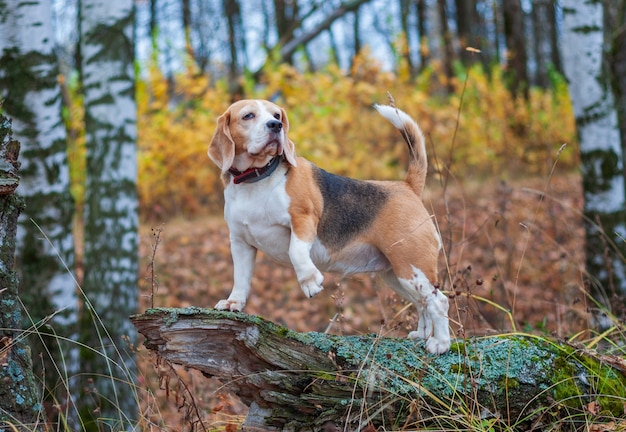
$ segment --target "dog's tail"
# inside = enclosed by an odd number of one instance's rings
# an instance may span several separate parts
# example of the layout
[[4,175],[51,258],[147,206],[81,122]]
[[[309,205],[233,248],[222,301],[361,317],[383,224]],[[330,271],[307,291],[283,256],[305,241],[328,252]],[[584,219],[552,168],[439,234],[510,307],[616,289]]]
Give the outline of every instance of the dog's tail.
[[401,133],[409,148],[410,159],[407,174],[405,181],[408,183],[418,196],[421,196],[425,183],[427,171],[427,156],[424,136],[418,124],[406,113],[392,106],[382,105],[373,105],[378,112],[395,126]]

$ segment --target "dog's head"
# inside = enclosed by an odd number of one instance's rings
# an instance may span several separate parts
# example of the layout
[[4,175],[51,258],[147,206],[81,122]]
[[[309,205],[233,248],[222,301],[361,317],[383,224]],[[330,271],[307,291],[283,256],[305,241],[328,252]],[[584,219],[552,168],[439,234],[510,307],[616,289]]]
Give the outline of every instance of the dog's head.
[[243,100],[233,103],[217,121],[217,128],[208,149],[208,156],[221,170],[225,175],[231,167],[239,171],[244,171],[252,167],[261,167],[267,165],[272,158],[284,154],[285,158],[290,165],[296,166],[294,143],[288,139],[289,122],[284,109],[270,102],[262,100]]

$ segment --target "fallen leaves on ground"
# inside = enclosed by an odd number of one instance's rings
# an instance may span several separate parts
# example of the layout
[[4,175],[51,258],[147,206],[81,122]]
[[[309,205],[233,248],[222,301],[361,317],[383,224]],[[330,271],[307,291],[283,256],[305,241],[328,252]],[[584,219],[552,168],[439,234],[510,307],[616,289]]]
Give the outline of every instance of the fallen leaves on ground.
[[[439,184],[432,182],[424,197],[424,204],[434,215],[442,236],[444,248],[440,261],[440,286],[450,298],[451,331],[458,337],[506,331],[515,329],[565,337],[585,329],[588,318],[583,276],[584,260],[584,233],[581,214],[582,202],[580,178],[573,174],[565,174],[548,179],[528,179],[509,182],[467,182],[463,185],[453,184],[444,191]],[[262,254],[258,256],[249,299],[244,312],[261,316],[297,331],[327,331],[337,334],[375,333],[387,336],[404,336],[416,327],[416,312],[372,274],[343,277],[331,274],[325,274],[324,291],[312,299],[307,299],[300,289],[292,269],[278,265]],[[201,217],[192,220],[178,219],[142,226],[141,257],[146,273],[141,285],[143,310],[151,306],[184,307],[188,306],[213,307],[219,300],[227,297],[232,286],[232,267],[227,226],[221,214]],[[182,370],[181,374],[210,422],[239,422],[246,409],[216,381]],[[150,371],[152,361],[147,353],[142,358],[142,367],[158,403],[160,416],[172,425],[182,419],[175,406],[157,391],[156,374]],[[154,258],[154,281],[151,275],[151,259],[157,237],[159,241]]]

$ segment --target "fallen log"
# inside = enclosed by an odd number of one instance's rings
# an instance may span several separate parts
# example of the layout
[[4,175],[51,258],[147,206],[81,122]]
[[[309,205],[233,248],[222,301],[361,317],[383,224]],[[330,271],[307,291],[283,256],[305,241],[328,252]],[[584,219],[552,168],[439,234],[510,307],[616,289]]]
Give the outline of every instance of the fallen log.
[[378,335],[340,336],[317,333],[298,333],[258,317],[239,313],[194,308],[176,309],[150,309],[130,319],[145,339],[145,345],[170,362],[198,370],[209,377],[217,377],[251,408],[244,424],[244,430],[360,430],[368,426],[385,430],[434,426],[444,429],[469,428],[472,421],[489,422],[505,427],[539,430],[561,413],[569,421],[581,421],[592,414],[596,420],[609,420],[624,415],[626,400],[626,362],[623,358],[598,355],[594,352],[542,337],[514,334],[454,340],[449,353],[438,356],[426,352],[422,343],[411,340],[382,337]]

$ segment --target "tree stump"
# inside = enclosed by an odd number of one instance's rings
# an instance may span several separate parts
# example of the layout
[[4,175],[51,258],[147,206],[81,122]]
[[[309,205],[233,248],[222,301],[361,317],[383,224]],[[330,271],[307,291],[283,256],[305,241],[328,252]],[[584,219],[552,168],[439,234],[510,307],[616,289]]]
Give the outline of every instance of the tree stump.
[[217,377],[250,407],[244,426],[245,430],[317,431],[322,430],[360,430],[368,426],[390,430],[436,426],[442,429],[469,428],[472,421],[491,421],[521,429],[538,428],[564,409],[571,417],[573,412],[585,415],[591,402],[601,409],[596,414],[613,418],[624,414],[626,395],[626,360],[616,357],[600,356],[591,351],[539,337],[518,334],[494,336],[453,341],[450,351],[442,356],[426,352],[422,342],[376,335],[341,336],[318,333],[298,333],[258,317],[239,313],[194,308],[178,309],[152,309],[131,318],[138,331],[146,337],[145,345],[170,362],[198,370],[208,377]]

